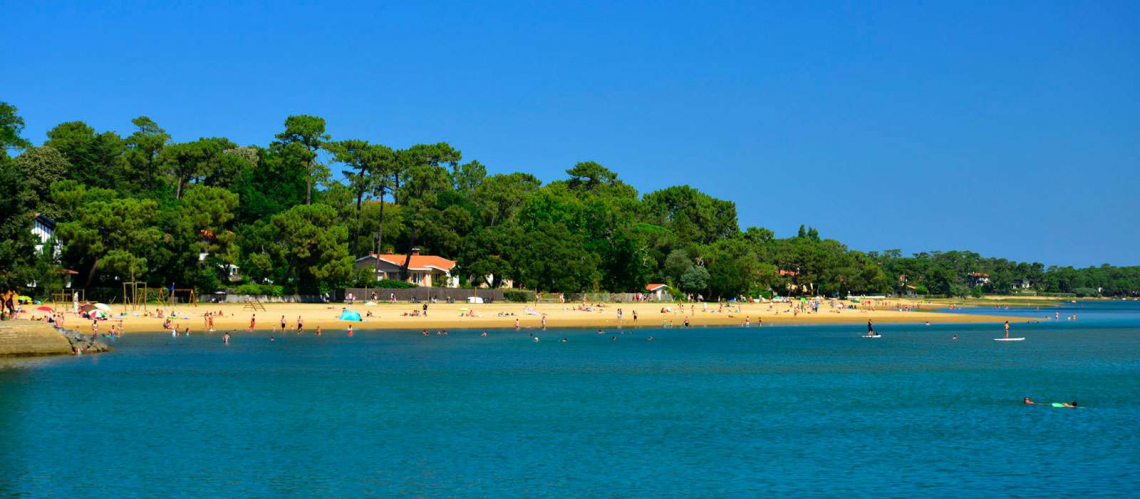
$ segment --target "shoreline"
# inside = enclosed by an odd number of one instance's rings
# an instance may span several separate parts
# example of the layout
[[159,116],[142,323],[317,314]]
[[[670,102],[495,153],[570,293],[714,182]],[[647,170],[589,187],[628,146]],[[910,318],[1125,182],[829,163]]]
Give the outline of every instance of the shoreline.
[[[682,328],[687,317],[692,328],[751,325],[849,325],[865,325],[869,319],[878,324],[933,324],[1024,323],[1037,319],[995,315],[945,313],[925,303],[921,310],[907,311],[905,307],[917,305],[912,302],[892,302],[895,308],[832,309],[828,304],[821,304],[818,312],[795,313],[789,304],[745,304],[721,307],[714,303],[705,310],[702,304],[685,304],[682,314],[675,303],[654,302],[589,304],[587,310],[578,310],[581,304],[559,303],[428,304],[428,316],[422,316],[423,304],[403,303],[346,304],[278,303],[265,304],[265,310],[251,311],[243,304],[201,304],[197,306],[181,304],[173,308],[148,306],[146,311],[124,313],[114,307],[110,319],[99,323],[99,332],[107,332],[112,325],[120,326],[125,334],[170,334],[170,329],[162,326],[172,310],[177,318],[172,321],[180,333],[189,328],[192,334],[250,333],[250,320],[256,316],[254,332],[294,332],[298,317],[303,318],[304,334],[314,333],[318,327],[328,332],[345,331],[350,326],[355,330],[410,330],[513,329],[517,322],[520,329],[540,329],[545,314],[547,328]],[[84,334],[91,334],[92,322],[70,313],[65,318],[66,327]],[[358,311],[364,319],[360,322],[337,319],[342,310]],[[214,331],[206,330],[206,312],[214,313]],[[282,315],[287,323],[284,331],[280,326]],[[620,321],[616,315],[619,308],[624,314]],[[163,310],[163,319],[156,316],[159,309]]]

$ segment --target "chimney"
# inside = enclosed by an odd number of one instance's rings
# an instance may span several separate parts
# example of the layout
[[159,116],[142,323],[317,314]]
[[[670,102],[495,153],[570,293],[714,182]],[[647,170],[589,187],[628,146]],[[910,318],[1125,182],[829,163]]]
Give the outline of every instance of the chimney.
[[415,256],[419,256],[421,251],[420,248],[417,247],[412,249],[412,255]]

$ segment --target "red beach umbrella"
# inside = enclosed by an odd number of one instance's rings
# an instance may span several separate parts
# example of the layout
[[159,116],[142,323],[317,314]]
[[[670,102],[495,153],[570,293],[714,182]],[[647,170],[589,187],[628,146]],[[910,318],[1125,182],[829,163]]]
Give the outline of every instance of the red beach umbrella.
[[50,307],[46,306],[39,306],[41,307],[37,307],[36,310],[41,311],[50,312],[54,310]]

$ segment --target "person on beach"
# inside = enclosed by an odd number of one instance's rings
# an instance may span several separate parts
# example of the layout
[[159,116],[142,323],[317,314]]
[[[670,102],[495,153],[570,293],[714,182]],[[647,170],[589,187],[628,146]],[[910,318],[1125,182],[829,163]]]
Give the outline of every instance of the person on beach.
[[284,332],[287,328],[287,323],[286,319],[284,315],[282,315],[280,320],[281,326],[281,331]]
[[251,333],[254,329],[256,324],[256,314],[252,314],[251,317],[249,329]]
[[425,318],[427,316],[428,310],[428,303],[425,302],[422,307],[422,314]]

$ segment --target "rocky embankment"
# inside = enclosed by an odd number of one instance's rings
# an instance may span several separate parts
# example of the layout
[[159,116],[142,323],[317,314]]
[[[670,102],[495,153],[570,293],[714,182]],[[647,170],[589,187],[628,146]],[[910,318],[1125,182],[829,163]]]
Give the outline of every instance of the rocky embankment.
[[56,332],[64,336],[71,345],[73,350],[78,350],[85,354],[92,353],[101,353],[113,350],[107,344],[99,340],[94,335],[85,335],[73,330],[70,330],[53,326]]
[[107,345],[89,335],[83,335],[78,332],[55,327],[42,321],[20,320],[0,321],[0,356],[24,356],[69,355],[74,354],[76,348],[82,349],[83,353],[94,353],[111,351]]

